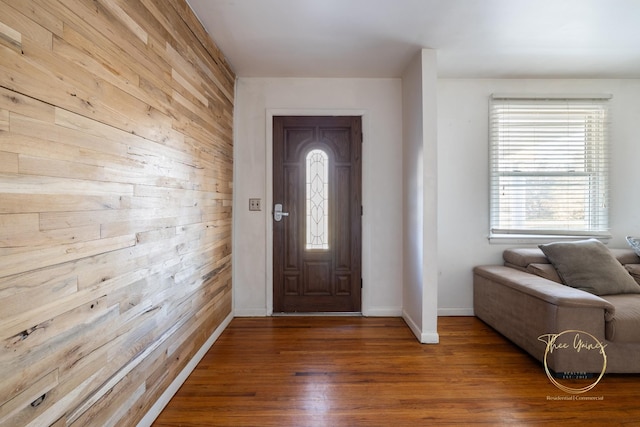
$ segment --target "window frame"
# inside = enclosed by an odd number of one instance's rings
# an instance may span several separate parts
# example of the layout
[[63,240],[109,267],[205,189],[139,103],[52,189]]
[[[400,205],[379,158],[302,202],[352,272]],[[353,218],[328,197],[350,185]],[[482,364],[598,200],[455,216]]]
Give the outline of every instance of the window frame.
[[[493,94],[489,100],[489,155],[490,163],[489,192],[489,241],[510,243],[516,240],[521,243],[592,237],[605,240],[611,237],[609,230],[609,146],[609,102],[611,95],[560,96],[545,96]],[[511,105],[519,106],[540,105],[540,110],[550,115],[547,108],[556,108],[561,111],[562,103],[566,103],[567,118],[586,104],[595,106],[593,111],[598,111],[600,117],[597,122],[598,131],[594,132],[586,125],[589,114],[585,112],[584,140],[571,144],[567,142],[575,133],[547,138],[546,142],[553,141],[550,153],[560,159],[556,147],[568,153],[573,149],[573,154],[566,154],[567,170],[535,165],[537,153],[524,158],[525,168],[515,169],[515,160],[506,160],[508,151],[520,147],[533,151],[547,147],[530,136],[543,129],[546,124],[542,119],[535,120],[536,113],[523,114],[531,123],[514,127],[516,132],[525,132],[525,142],[514,142],[523,135],[505,137],[505,129],[510,125],[509,120],[514,121],[514,117],[504,112]],[[529,211],[525,205],[536,199],[526,195],[527,191],[547,191],[557,195],[563,194],[552,188],[562,181],[566,185],[581,177],[585,179],[580,196],[588,195],[583,203],[586,209],[583,227],[567,226],[568,217],[559,223],[566,227],[534,227],[533,220],[527,218]],[[584,146],[583,155],[584,170],[570,170],[569,161],[579,147]],[[513,209],[523,219],[524,227],[516,227],[513,213],[505,220],[503,211],[519,205],[521,210]],[[524,195],[516,195],[515,187],[518,177],[531,179],[523,187]],[[544,219],[548,225],[553,223],[553,218],[549,216]],[[510,180],[508,187],[504,187],[505,179]],[[505,189],[512,192],[507,196],[503,195]],[[544,177],[551,177],[551,181],[544,182]],[[571,199],[567,194],[565,201]]]

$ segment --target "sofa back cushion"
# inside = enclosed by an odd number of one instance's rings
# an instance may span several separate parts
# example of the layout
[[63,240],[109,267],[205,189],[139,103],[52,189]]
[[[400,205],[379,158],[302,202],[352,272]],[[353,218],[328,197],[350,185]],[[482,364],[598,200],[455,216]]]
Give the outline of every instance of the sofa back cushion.
[[618,261],[622,264],[640,264],[640,258],[633,250],[629,249],[625,249],[611,248],[610,251]]
[[551,264],[540,248],[513,248],[511,249],[506,249],[503,253],[503,259],[508,264],[526,269],[528,265],[533,263],[544,264]]
[[624,266],[627,270],[636,281],[636,282],[640,284],[640,263],[638,264],[628,264]]
[[[535,263],[540,264],[551,264],[550,262],[540,248],[536,247],[537,248],[514,248],[506,249],[503,253],[503,258],[505,262],[511,266],[520,267],[525,271],[529,264]],[[640,264],[640,258],[632,249],[620,248],[611,248],[610,251],[613,256],[622,264]]]
[[531,263],[526,267],[526,271],[530,273],[547,279],[559,283],[563,283],[561,279],[553,265],[548,263]]

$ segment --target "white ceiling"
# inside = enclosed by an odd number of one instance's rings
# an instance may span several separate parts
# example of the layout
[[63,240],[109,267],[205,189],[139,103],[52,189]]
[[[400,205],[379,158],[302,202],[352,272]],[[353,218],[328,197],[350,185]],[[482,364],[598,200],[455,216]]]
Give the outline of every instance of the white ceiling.
[[187,0],[238,76],[246,77],[399,77],[411,58],[422,48],[436,49],[438,53],[438,76],[443,77],[512,77],[587,78],[591,77],[640,78],[640,0]]

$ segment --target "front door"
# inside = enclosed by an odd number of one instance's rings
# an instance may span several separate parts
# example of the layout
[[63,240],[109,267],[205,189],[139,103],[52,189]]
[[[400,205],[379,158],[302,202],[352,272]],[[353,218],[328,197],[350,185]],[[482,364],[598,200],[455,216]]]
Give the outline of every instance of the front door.
[[274,312],[361,312],[361,158],[362,144],[361,117],[329,117],[290,116],[274,117],[273,126],[273,260]]

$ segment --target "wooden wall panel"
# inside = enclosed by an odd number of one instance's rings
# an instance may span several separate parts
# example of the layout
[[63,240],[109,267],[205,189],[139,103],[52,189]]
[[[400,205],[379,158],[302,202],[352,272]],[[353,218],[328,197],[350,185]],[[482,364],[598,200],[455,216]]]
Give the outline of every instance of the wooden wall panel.
[[231,204],[232,198],[234,73],[184,0],[0,0],[0,379],[0,426],[135,425],[231,311]]

